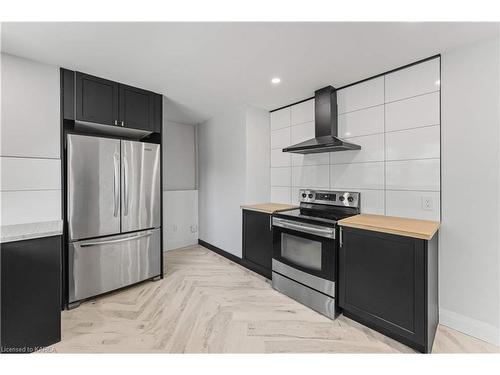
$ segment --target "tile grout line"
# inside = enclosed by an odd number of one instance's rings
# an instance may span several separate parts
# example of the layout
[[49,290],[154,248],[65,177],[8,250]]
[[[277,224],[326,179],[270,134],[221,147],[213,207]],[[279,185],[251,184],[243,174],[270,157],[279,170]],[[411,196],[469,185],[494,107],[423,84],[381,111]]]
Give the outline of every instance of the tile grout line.
[[49,191],[61,191],[61,188],[39,188],[37,189],[0,189],[0,192],[30,192]]
[[61,159],[62,158],[52,157],[47,157],[29,156],[25,156],[7,155],[0,155],[0,158],[4,158],[21,159],[26,159],[45,160],[55,160],[60,161]]
[[365,110],[383,106],[385,107],[386,104],[390,104],[404,101],[436,93],[440,91],[441,90],[436,90],[423,93],[416,95],[403,98],[386,102],[385,89],[385,74],[384,76],[384,102],[379,104],[372,105],[365,107],[360,108],[345,112],[339,113],[339,117],[340,116],[353,113],[358,112]]

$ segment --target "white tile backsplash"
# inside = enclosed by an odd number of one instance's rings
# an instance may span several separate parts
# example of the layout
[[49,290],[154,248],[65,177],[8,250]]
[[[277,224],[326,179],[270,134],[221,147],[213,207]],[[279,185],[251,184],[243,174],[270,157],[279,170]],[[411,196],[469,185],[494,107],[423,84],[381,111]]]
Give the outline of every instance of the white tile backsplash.
[[361,150],[356,150],[337,152],[330,152],[330,164],[336,164],[357,163],[361,162],[384,161],[384,134],[375,134],[377,135],[372,135],[346,139],[346,141],[361,145]]
[[346,138],[379,133],[384,133],[384,105],[380,105],[378,106],[347,113],[341,114],[338,117],[338,136],[341,138]]
[[1,179],[0,183],[1,225],[13,225],[47,221],[49,222],[61,220],[61,179],[60,144],[60,75],[59,68],[19,57],[1,53],[1,81],[0,158]]
[[291,180],[291,168],[289,167],[279,167],[277,168],[271,168],[271,186],[290,186]]
[[271,189],[271,202],[275,203],[279,203],[290,204],[291,202],[291,192],[292,188],[290,187],[278,187],[272,186]]
[[[440,192],[401,191],[386,191],[386,215],[391,216],[407,217],[425,220],[429,220],[440,221]],[[423,209],[423,199],[428,199],[429,197],[432,201],[433,205],[431,210]]]
[[422,159],[433,158],[440,158],[440,126],[433,126],[413,129],[386,133],[385,137],[386,156],[386,160]]
[[6,157],[0,157],[1,181],[0,190],[45,190],[49,189],[54,190],[61,190],[61,168],[59,159],[16,158]]
[[[361,150],[310,154],[294,154],[282,153],[281,148],[307,140],[314,137],[314,103],[301,103],[290,107],[290,126],[284,125],[285,121],[277,119],[272,127],[271,167],[292,167],[288,168],[271,168],[271,201],[299,204],[299,188],[358,191],[361,195],[361,212],[366,213],[435,220],[440,220],[440,99],[436,73],[439,61],[433,60],[398,71],[338,91],[338,107],[339,137],[361,146]],[[430,209],[423,209],[423,199],[430,199],[433,205]],[[285,183],[290,178],[290,186],[277,186]]]
[[329,165],[318,165],[316,166],[312,166],[292,167],[292,186],[296,187],[301,186],[314,186],[320,188],[327,189],[329,186]]
[[313,99],[297,104],[291,107],[291,125],[301,124],[301,123],[314,121],[315,105],[315,101],[316,100]]
[[355,191],[360,192],[361,202],[361,213],[365,214],[369,214],[384,215],[385,209],[385,194],[384,190],[376,190],[356,189]]
[[385,107],[385,129],[387,132],[392,131],[434,125],[438,125],[440,122],[440,113],[439,92],[428,94],[392,103],[388,103]]
[[291,111],[290,106],[286,108],[272,112],[270,115],[271,130],[276,130],[290,126],[290,121]]
[[280,130],[271,131],[271,149],[281,149],[290,146],[290,127],[286,127],[288,128],[278,129]]
[[43,158],[60,158],[60,73],[58,67],[44,64],[15,56],[2,53],[1,74],[1,107],[0,148],[2,156],[34,157]]
[[272,150],[271,151],[271,167],[283,167],[290,166],[291,164],[291,154],[282,152],[282,149],[274,149]]
[[315,126],[314,122],[308,122],[298,125],[292,126],[290,130],[291,134],[291,144],[296,144],[310,139],[315,137]]
[[34,190],[32,191],[4,191],[0,192],[1,210],[1,225],[7,225],[20,224],[46,221],[61,220],[61,190]]
[[402,69],[390,74],[385,75],[385,103],[390,102],[423,94],[439,90],[440,88],[440,62],[439,58],[431,60]]
[[386,164],[386,189],[391,190],[395,190],[440,191],[440,159],[423,159],[424,160],[388,161]]
[[330,187],[333,189],[384,189],[384,162],[370,162],[366,163],[357,163],[333,165],[330,166]]
[[291,160],[292,166],[296,166],[317,165],[329,165],[329,154],[327,153],[304,154],[299,154],[293,153],[291,156]]
[[384,77],[382,76],[337,91],[337,95],[338,113],[340,114],[362,109],[373,106],[379,105],[384,103]]

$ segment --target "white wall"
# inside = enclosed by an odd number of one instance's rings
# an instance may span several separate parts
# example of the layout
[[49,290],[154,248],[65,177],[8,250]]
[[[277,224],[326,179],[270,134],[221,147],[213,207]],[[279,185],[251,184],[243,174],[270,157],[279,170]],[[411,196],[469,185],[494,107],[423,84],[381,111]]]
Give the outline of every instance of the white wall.
[[164,132],[163,137],[164,142],[163,165],[164,190],[170,190],[174,191],[181,190],[194,190],[196,185],[196,166],[195,133],[196,125],[181,124],[169,121],[166,121],[163,127]]
[[7,225],[56,220],[61,220],[60,132],[60,81],[58,68],[2,53],[1,58],[1,147],[0,152],[1,180],[0,184],[1,220],[2,225]]
[[166,120],[173,107],[164,96],[163,107],[163,194],[163,250],[165,251],[196,244],[198,240],[198,193],[196,185],[196,125],[182,124]]
[[[340,137],[361,146],[361,150],[302,155],[282,153],[282,148],[314,137],[314,99],[271,113],[271,198],[272,202],[297,203],[299,188],[308,188],[357,191],[361,193],[361,211],[365,213],[382,214],[434,220],[440,220],[440,140],[439,59],[437,58],[338,91],[338,120]],[[430,199],[433,205],[430,209],[423,209],[423,199]]]
[[241,107],[229,111],[199,125],[198,131],[199,201],[199,238],[232,254],[241,257],[242,227],[240,205],[248,203],[265,202],[269,201],[269,150],[268,146],[269,138],[269,116],[263,111],[249,107]]
[[270,154],[269,150],[270,144],[270,116],[268,111],[251,107],[246,107],[246,193],[245,204],[261,203],[269,200],[270,179],[270,175],[268,167],[270,166]]
[[469,334],[499,345],[500,315],[500,285],[499,196],[500,192],[499,175],[500,71],[499,40],[495,39],[444,53],[442,57],[442,224],[440,232],[440,265],[439,280],[440,322]]
[[163,191],[163,202],[164,210],[163,215],[164,241],[163,250],[166,251],[197,244],[198,240],[198,190],[183,190],[181,191]]

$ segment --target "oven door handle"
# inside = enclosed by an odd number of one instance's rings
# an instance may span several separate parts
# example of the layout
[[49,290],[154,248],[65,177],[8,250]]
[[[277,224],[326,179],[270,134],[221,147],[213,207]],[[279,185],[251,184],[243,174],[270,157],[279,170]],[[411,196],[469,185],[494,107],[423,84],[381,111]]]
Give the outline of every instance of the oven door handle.
[[273,218],[273,225],[278,227],[282,227],[282,228],[295,230],[320,236],[335,239],[335,229],[309,225],[307,224],[298,224],[294,222],[289,221],[278,218]]

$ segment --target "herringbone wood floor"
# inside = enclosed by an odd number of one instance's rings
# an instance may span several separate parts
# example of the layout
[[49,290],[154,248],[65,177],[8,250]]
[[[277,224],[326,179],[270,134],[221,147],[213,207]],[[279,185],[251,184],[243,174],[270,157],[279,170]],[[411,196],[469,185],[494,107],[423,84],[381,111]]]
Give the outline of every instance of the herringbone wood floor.
[[[342,316],[332,321],[272,289],[265,279],[200,246],[195,246],[168,252],[165,257],[166,275],[162,281],[146,282],[125,290],[104,296],[70,311],[64,311],[62,317],[62,341],[51,347],[57,352],[127,352],[210,353],[281,353],[285,352],[380,353],[414,352],[407,347],[353,321]],[[498,348],[440,325],[434,345],[434,352],[498,352]]]

